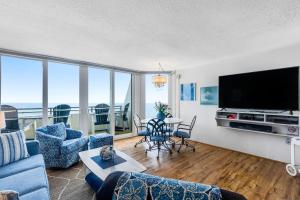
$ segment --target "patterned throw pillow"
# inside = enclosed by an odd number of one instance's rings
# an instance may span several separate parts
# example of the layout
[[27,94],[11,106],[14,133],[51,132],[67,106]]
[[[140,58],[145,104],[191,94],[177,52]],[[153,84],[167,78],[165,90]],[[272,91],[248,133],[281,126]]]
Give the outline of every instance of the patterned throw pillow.
[[60,123],[49,125],[47,127],[47,133],[50,135],[58,137],[62,139],[63,140],[65,140],[67,135],[66,132],[66,128],[64,123],[62,122]]
[[172,200],[180,200],[178,199],[187,200],[195,199],[208,200],[222,200],[222,195],[220,189],[216,186],[208,185],[197,183],[183,181],[179,180],[171,179],[150,175],[142,173],[136,173],[124,172],[122,176],[119,178],[113,194],[112,200],[129,199],[136,199],[159,200],[163,200],[167,199]]
[[5,191],[0,191],[0,200],[19,200],[19,195],[16,191],[10,190],[3,190]]
[[25,158],[29,156],[27,150],[24,133],[23,131],[18,131],[16,132],[7,133],[3,134],[0,134],[0,167],[8,164]]

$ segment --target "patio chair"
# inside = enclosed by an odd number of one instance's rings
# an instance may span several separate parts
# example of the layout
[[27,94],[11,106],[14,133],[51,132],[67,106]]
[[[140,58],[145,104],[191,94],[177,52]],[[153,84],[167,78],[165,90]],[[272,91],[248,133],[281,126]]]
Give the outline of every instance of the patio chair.
[[102,130],[106,130],[107,132],[109,125],[109,118],[108,120],[109,108],[110,106],[106,104],[102,104],[104,103],[100,104],[97,104],[95,107],[95,116],[96,120],[94,124],[96,126],[104,125],[106,127]]
[[1,105],[1,111],[4,111],[5,115],[5,117],[6,127],[0,131],[3,133],[5,133],[12,132],[20,130],[18,118],[18,111],[15,107],[8,105]]
[[[130,103],[126,103],[128,104],[125,104],[124,109],[122,112],[116,115],[116,121],[121,120],[122,122],[122,127],[123,131],[126,131],[124,130],[129,129],[129,119],[127,115],[128,115],[128,114]],[[126,128],[125,126],[125,122],[127,126]]]
[[67,124],[71,109],[71,107],[69,105],[65,104],[61,104],[56,106],[53,108],[53,123],[56,124],[62,122],[66,125],[65,126],[69,128],[70,126],[71,125]]

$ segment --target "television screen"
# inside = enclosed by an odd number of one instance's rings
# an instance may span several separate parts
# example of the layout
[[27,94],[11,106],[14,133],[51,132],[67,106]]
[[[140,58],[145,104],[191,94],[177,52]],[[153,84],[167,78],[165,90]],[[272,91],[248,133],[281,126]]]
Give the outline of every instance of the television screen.
[[299,110],[299,82],[299,67],[286,68],[256,72],[247,73],[223,76],[219,76],[219,108],[224,108],[256,109],[267,110]]

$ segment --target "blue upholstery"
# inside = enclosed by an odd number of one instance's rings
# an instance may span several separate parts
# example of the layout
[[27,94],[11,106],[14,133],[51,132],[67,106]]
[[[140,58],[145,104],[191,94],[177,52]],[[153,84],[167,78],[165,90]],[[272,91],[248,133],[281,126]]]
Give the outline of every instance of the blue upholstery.
[[139,130],[137,133],[138,136],[150,136],[150,132],[145,129],[146,130]]
[[79,161],[79,157],[78,153],[88,149],[88,136],[83,136],[82,132],[70,129],[66,129],[66,140],[62,140],[61,138],[54,136],[48,134],[48,130],[49,126],[47,128],[43,127],[36,130],[36,139],[40,142],[41,152],[44,156],[45,162],[47,168],[67,168]]
[[36,140],[29,140],[31,141],[26,141],[27,150],[30,156],[31,154],[31,156],[34,155],[40,154],[40,149],[39,142]]
[[163,135],[160,135],[156,136],[151,136],[151,141],[154,142],[166,142],[169,138],[169,136]]
[[90,138],[90,145],[89,143],[90,147],[88,148],[92,149],[101,147],[105,145],[113,145],[113,136],[111,134],[105,133],[101,133],[99,134],[91,135]]
[[178,137],[182,138],[180,137],[186,138],[190,138],[190,137],[189,133],[182,131],[175,131],[174,134],[174,136]]
[[[223,200],[247,200],[243,195],[222,189],[219,189],[218,187],[189,182],[181,181],[172,179],[168,179],[160,177],[137,173],[132,174],[127,172],[116,171],[107,176],[103,182],[99,180],[98,185],[101,185],[100,189],[97,189],[96,200],[111,199],[116,199],[117,196],[121,198],[118,199],[145,199],[150,200],[155,198],[158,199],[174,199],[178,200],[185,199],[192,199],[215,200],[220,199],[220,194]],[[145,194],[145,188],[147,188],[147,198],[139,198]],[[198,191],[203,191],[204,187],[205,188],[209,189],[201,194]],[[178,193],[183,190],[182,189],[183,188],[186,190],[182,193]],[[199,195],[202,195],[203,198],[199,198]],[[193,194],[195,198],[190,198]],[[183,193],[186,195],[182,198]],[[123,185],[123,189],[119,187]],[[128,188],[129,185],[133,187]],[[209,192],[210,196],[207,195]],[[159,194],[158,198],[157,194]],[[150,195],[155,194],[152,196]]]
[[60,123],[49,125],[47,125],[47,133],[50,135],[58,137],[62,139],[63,140],[65,140],[67,136],[65,124],[62,122]]
[[218,200],[222,199],[221,191],[218,187],[214,186],[195,183],[172,179],[169,179],[142,173],[135,173],[125,172],[119,179],[113,193],[113,200],[120,199],[144,199],[163,200],[167,199],[171,200],[192,199]]
[[39,148],[38,142],[34,141],[30,141],[27,145],[30,157],[21,160],[10,164],[0,168],[0,190],[13,190],[18,192],[21,200],[30,200],[34,199],[45,200],[50,200],[48,180],[46,175],[45,166],[42,154],[35,154],[39,152],[38,148]]
[[97,192],[103,183],[103,182],[99,177],[94,174],[95,173],[90,172],[85,178],[85,180],[91,187],[95,192]]
[[84,134],[80,131],[69,128],[66,128],[66,140],[81,138],[83,135]]

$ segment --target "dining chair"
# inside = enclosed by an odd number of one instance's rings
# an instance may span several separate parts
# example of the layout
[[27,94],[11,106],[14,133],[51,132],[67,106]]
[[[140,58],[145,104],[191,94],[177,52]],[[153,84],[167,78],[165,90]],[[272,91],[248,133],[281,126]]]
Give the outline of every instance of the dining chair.
[[187,147],[188,147],[192,148],[195,153],[195,147],[188,142],[188,138],[189,139],[191,138],[191,134],[196,121],[196,115],[192,118],[191,124],[186,124],[180,123],[177,128],[178,129],[174,132],[174,136],[177,137],[181,138],[181,140],[179,144],[175,144],[178,145],[180,145],[178,150],[176,151],[179,152],[180,152],[181,147],[184,145]]
[[166,123],[162,120],[154,118],[155,119],[151,119],[147,124],[147,129],[150,134],[149,139],[150,137],[150,142],[153,142],[153,145],[148,148],[150,149],[146,149],[145,153],[149,152],[147,151],[158,150],[157,159],[159,159],[159,154],[161,150],[163,150],[168,151],[171,155],[172,153],[172,149],[170,149],[167,143],[168,140],[169,142],[169,135],[166,131],[167,127]]
[[147,127],[143,124],[141,123],[141,119],[138,114],[135,114],[133,119],[135,127],[136,127],[137,133],[138,136],[142,136],[142,137],[135,145],[136,148],[137,146],[137,145],[145,142],[150,146],[151,146],[149,142],[148,137],[150,136],[150,132],[147,131]]

